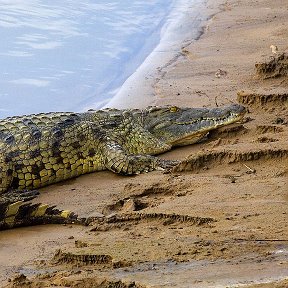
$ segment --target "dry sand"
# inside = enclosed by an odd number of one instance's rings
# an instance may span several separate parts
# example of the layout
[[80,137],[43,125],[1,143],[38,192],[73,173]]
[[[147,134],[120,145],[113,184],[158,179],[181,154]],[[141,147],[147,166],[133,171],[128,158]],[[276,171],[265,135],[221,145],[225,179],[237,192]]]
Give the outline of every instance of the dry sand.
[[[288,91],[288,59],[283,59],[268,67],[260,65],[256,74],[255,63],[264,63],[287,51],[287,27],[288,11],[282,0],[266,1],[238,0],[224,1],[208,0],[208,12],[213,14],[199,40],[182,49],[182,56],[175,62],[159,70],[160,76],[154,83],[155,95],[154,104],[175,104],[183,106],[218,106],[237,101],[245,105],[249,111],[243,122],[212,133],[205,142],[173,150],[160,157],[184,160],[170,174],[158,171],[133,177],[125,177],[106,172],[95,173],[43,189],[40,198],[42,202],[51,203],[74,210],[81,215],[114,215],[89,227],[52,225],[24,228],[0,232],[0,277],[3,287],[154,287],[288,287]],[[272,53],[270,45],[278,46],[277,54]],[[25,274],[14,277],[15,272]]]

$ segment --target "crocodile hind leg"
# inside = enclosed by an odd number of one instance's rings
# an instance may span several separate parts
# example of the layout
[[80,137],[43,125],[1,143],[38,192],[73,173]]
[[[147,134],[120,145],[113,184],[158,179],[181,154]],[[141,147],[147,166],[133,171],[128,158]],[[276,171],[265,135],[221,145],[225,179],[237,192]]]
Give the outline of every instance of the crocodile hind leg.
[[43,224],[53,224],[76,223],[81,223],[83,219],[78,219],[77,215],[67,210],[60,210],[53,206],[38,203],[34,204],[29,201],[35,198],[39,195],[38,191],[32,190],[34,191],[10,191],[0,196],[0,230],[3,230],[23,226],[27,226]]
[[51,206],[43,204],[34,204],[29,202],[38,196],[40,192],[33,190],[29,191],[25,190],[13,190],[9,189],[13,184],[13,176],[14,170],[12,161],[8,162],[0,158],[0,223],[0,230],[22,226],[27,226],[40,224],[61,223],[68,223],[77,222],[78,220],[76,215],[69,211],[56,209],[55,206]]

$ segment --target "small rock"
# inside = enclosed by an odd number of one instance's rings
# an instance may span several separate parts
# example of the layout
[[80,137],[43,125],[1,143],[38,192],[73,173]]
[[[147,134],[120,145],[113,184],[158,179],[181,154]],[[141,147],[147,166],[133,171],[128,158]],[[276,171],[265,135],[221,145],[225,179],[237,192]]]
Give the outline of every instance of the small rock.
[[135,211],[136,209],[137,204],[136,204],[134,199],[129,199],[124,203],[123,208],[123,210],[127,212]]
[[216,79],[217,78],[221,78],[222,76],[226,76],[227,74],[227,72],[223,70],[220,69],[219,68],[215,74]]
[[236,178],[234,176],[230,176],[230,179],[231,183],[236,183]]
[[278,47],[275,45],[271,45],[270,47],[271,51],[273,54],[277,54],[278,50]]
[[75,243],[75,247],[77,248],[81,248],[88,247],[88,244],[82,241],[78,240],[76,240]]
[[281,125],[285,124],[285,120],[282,118],[278,117],[278,119],[277,117],[273,123],[274,124],[281,124]]

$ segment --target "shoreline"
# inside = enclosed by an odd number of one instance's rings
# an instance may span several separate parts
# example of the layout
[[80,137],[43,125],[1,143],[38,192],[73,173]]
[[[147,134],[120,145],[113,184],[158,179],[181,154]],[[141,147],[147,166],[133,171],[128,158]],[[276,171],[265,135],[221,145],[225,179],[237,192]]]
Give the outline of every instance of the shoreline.
[[[106,171],[84,175],[75,179],[43,188],[37,201],[73,211],[82,216],[142,214],[155,217],[114,223],[110,222],[108,226],[46,225],[1,231],[0,244],[1,249],[0,278],[5,288],[67,286],[74,288],[82,286],[89,287],[181,288],[185,287],[204,288],[214,287],[277,288],[286,288],[288,284],[288,190],[288,104],[287,100],[288,82],[288,62],[283,63],[284,76],[266,78],[256,73],[255,63],[265,63],[288,50],[286,21],[287,23],[288,11],[281,0],[252,1],[248,0],[208,0],[205,5],[212,16],[200,38],[181,48],[181,55],[172,65],[162,66],[151,88],[150,104],[213,107],[235,102],[245,105],[248,111],[243,122],[211,132],[205,141],[184,147],[180,147],[159,156],[164,159],[181,160],[180,164],[170,172],[155,171],[131,177],[125,177]],[[192,225],[184,219],[188,217],[213,218],[215,222],[202,225]],[[112,260],[112,264],[91,263],[87,259],[87,254],[96,257],[100,255]],[[60,247],[67,258],[55,263],[55,255]],[[274,55],[270,48],[271,44],[277,46],[279,51]],[[14,277],[16,272],[23,273],[24,277]],[[173,214],[173,219],[162,217]]]
[[181,49],[199,38],[203,32],[203,27],[212,15],[208,15],[204,0],[197,0],[196,3],[189,5],[189,1],[184,0],[174,8],[168,17],[168,19],[161,31],[162,36],[158,44],[139,67],[135,71],[123,84],[119,89],[115,96],[102,108],[116,108],[120,109],[131,108],[144,108],[155,103],[155,98],[154,87],[156,82],[162,77],[161,70],[168,67],[177,61],[182,55]]

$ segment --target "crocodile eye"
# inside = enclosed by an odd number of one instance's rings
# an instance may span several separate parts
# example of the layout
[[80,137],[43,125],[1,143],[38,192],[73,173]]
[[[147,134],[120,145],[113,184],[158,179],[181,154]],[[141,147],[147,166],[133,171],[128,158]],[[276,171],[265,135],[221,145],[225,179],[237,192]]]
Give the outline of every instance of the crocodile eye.
[[170,106],[170,112],[176,112],[180,109],[176,106],[172,106],[171,108]]

